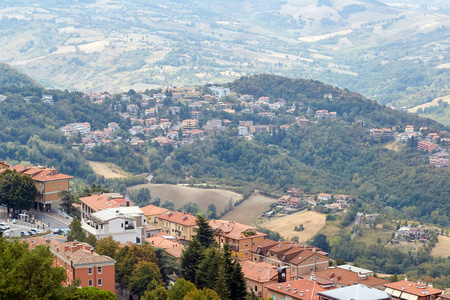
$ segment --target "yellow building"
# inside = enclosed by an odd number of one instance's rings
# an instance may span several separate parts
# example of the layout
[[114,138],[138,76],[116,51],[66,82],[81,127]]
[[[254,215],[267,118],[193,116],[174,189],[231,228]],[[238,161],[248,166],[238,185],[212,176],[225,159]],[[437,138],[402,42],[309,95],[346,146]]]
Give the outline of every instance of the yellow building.
[[168,234],[172,235],[182,240],[186,241],[190,241],[196,233],[194,229],[197,228],[196,221],[198,219],[190,214],[178,212],[171,212],[168,214],[164,214],[157,217],[158,221],[158,225],[163,228],[162,232]]

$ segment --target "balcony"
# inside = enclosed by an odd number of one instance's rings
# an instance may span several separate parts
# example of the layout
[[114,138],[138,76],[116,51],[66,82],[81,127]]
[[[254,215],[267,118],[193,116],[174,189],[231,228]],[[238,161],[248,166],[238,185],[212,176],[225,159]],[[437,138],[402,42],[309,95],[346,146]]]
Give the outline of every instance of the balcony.
[[125,226],[125,230],[134,230],[134,225],[132,224],[126,224]]

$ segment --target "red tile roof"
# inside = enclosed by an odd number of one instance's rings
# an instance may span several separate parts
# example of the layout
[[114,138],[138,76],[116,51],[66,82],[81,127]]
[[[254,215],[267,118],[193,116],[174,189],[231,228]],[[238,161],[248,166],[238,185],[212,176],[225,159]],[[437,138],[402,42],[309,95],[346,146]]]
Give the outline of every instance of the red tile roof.
[[425,296],[428,290],[428,295],[434,295],[441,294],[442,290],[429,286],[426,284],[422,282],[415,282],[404,280],[402,281],[398,281],[396,282],[383,284],[384,287],[393,289],[394,290],[405,292],[411,294],[418,296]]
[[144,207],[141,207],[141,209],[144,213],[144,216],[148,216],[157,215],[163,214],[169,211],[168,209],[167,209],[152,205],[148,205]]
[[186,226],[196,226],[196,222],[197,218],[196,217],[186,213],[176,212],[171,212],[171,213],[163,215],[161,215],[157,218],[168,221],[178,224]]
[[258,237],[263,236],[267,236],[267,234],[263,233],[257,231],[256,227],[246,225],[226,220],[210,220],[209,225],[215,230],[217,235],[222,235],[232,239],[244,239]]
[[85,204],[96,212],[103,209],[110,208],[118,207],[122,206],[126,206],[126,199],[122,196],[114,195],[110,193],[108,194],[96,194],[91,196],[85,197],[80,197],[80,201]]
[[355,272],[343,269],[337,268],[328,268],[330,269],[315,272],[315,276],[335,282],[342,285],[349,286],[356,284],[354,283],[362,284],[369,287],[380,286],[389,282],[383,279],[371,276],[365,275],[361,275]]
[[[257,263],[249,261],[245,261],[241,263],[242,272],[245,279],[254,281],[262,283],[274,280],[278,275],[278,268],[277,266],[262,262]],[[267,275],[269,271],[269,276]]]
[[319,300],[317,293],[329,290],[329,289],[324,288],[316,282],[308,279],[300,279],[298,280],[290,281],[282,283],[270,285],[264,287],[270,290],[277,292],[284,295],[293,297],[295,299]]
[[22,174],[26,174],[31,176],[35,181],[44,182],[62,180],[64,180],[73,178],[73,176],[58,173],[58,170],[50,168],[44,167],[34,167],[17,165],[11,168]]

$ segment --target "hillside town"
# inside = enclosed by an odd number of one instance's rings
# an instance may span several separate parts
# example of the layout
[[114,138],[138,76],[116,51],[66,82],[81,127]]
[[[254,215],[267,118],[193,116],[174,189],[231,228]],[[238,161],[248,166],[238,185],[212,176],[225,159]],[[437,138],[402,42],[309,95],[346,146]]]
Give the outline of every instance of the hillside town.
[[[246,283],[247,292],[264,299],[328,299],[332,300],[361,299],[422,299],[426,300],[447,299],[448,292],[435,288],[432,284],[421,281],[413,282],[406,278],[393,282],[379,277],[372,271],[349,264],[337,264],[331,255],[318,247],[299,242],[270,240],[267,234],[259,231],[256,227],[228,220],[212,219],[206,222],[214,234],[216,245],[221,249],[228,248],[232,258],[239,263]],[[147,244],[163,250],[165,254],[180,262],[187,248],[195,238],[200,226],[198,217],[189,213],[174,211],[153,205],[138,207],[125,195],[110,193],[97,193],[80,198],[81,205],[72,204],[81,211],[81,228],[85,237],[92,235],[98,241],[109,237],[123,247]],[[115,293],[117,292],[115,269],[116,261],[111,257],[97,254],[92,246],[85,242],[71,241],[63,237],[36,236],[28,237],[24,236],[22,241],[28,243],[29,249],[34,249],[39,245],[48,246],[54,258],[52,266],[65,268],[67,279],[61,284],[69,286],[75,280],[80,280],[80,287],[95,287]],[[49,211],[61,201],[56,192],[69,190],[69,182],[72,177],[57,172],[57,170],[45,167],[10,166],[5,162],[1,162],[1,172],[12,170],[32,176],[39,190],[35,208],[39,210]],[[277,206],[296,208],[306,195],[302,190],[291,188],[287,193],[278,199]],[[406,226],[398,229],[396,236],[399,240],[428,240],[427,230]],[[352,197],[345,195],[334,195],[320,192],[312,201],[330,203],[340,208],[346,208]],[[169,275],[170,282],[175,283],[180,273],[174,272]],[[372,216],[362,215],[356,219],[368,221]],[[14,223],[7,215],[7,221]],[[49,181],[52,185],[44,185]]]

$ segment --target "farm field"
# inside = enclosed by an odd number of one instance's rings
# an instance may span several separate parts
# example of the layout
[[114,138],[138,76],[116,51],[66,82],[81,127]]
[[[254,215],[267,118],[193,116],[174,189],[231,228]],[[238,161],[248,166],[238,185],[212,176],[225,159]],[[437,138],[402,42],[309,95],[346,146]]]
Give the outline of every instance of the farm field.
[[99,175],[103,176],[106,178],[123,178],[128,176],[131,174],[129,174],[116,165],[112,163],[97,162],[93,161],[88,161],[89,164],[95,173]]
[[233,209],[225,214],[221,219],[229,220],[234,221],[240,223],[249,225],[253,223],[266,211],[270,208],[270,204],[276,202],[277,199],[265,196],[259,193],[255,192],[247,199],[237,206],[233,207]]
[[438,238],[438,242],[432,250],[431,253],[431,255],[436,257],[440,256],[442,257],[446,257],[450,256],[450,237],[441,235],[439,235]]
[[[320,213],[312,211],[308,211],[304,212],[301,212],[274,219],[260,224],[261,227],[264,227],[276,232],[280,233],[280,235],[287,239],[290,239],[295,236],[298,236],[300,242],[305,242],[313,237],[324,227],[326,222],[326,218],[325,214]],[[294,231],[294,227],[298,225],[303,224],[305,230],[301,231]]]
[[129,190],[137,190],[143,188],[149,188],[152,199],[159,197],[161,201],[170,200],[174,202],[176,208],[177,208],[188,202],[197,202],[204,213],[207,209],[208,205],[212,203],[216,206],[218,215],[229,207],[229,200],[232,199],[232,203],[242,198],[242,195],[231,191],[215,189],[205,189],[188,187],[180,185],[158,184],[143,184],[141,185],[137,185],[129,188]]

